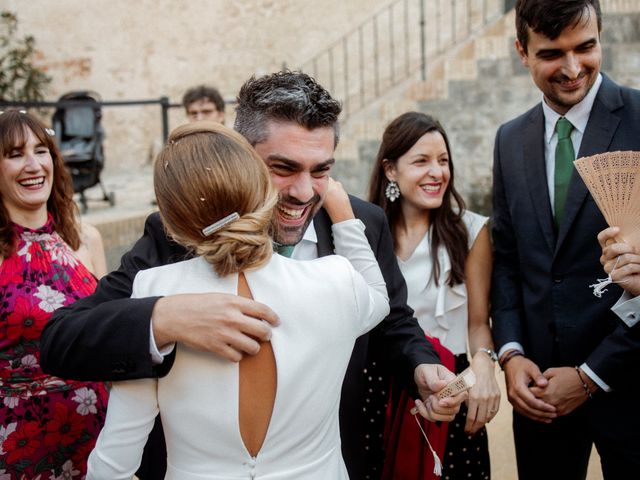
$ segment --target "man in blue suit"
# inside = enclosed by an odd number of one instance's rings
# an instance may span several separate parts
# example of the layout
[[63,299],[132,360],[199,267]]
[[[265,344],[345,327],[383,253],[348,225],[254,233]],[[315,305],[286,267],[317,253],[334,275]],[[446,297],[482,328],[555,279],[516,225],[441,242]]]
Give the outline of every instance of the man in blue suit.
[[633,372],[640,363],[640,330],[627,328],[610,310],[622,292],[614,285],[601,300],[592,295],[589,285],[602,275],[597,235],[607,224],[572,164],[575,158],[608,151],[640,149],[640,92],[619,86],[600,72],[602,53],[600,41],[601,15],[599,0],[518,0],[516,7],[517,51],[544,98],[541,103],[517,118],[501,126],[496,137],[494,155],[494,235],[495,257],[492,291],[493,334],[506,377],[508,397],[514,408],[514,437],[520,479],[585,479],[592,444],[599,450],[605,479],[626,478],[640,467],[640,411],[636,406],[640,388]]

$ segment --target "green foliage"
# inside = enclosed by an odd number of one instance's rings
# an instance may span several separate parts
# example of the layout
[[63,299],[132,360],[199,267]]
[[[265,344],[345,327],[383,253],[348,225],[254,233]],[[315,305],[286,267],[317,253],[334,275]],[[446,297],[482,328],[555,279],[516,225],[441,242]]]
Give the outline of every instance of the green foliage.
[[7,11],[0,11],[0,100],[11,101],[42,101],[47,87],[51,81],[50,77],[41,69],[34,65],[35,47],[35,40],[33,36],[28,35],[20,39],[16,36],[18,22],[17,15]]

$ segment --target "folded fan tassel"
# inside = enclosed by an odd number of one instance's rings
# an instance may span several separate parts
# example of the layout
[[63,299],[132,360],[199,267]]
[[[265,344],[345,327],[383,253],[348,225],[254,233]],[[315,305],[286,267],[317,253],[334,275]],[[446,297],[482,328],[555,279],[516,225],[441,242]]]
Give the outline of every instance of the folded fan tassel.
[[618,256],[611,272],[606,278],[597,279],[598,283],[590,285],[589,284],[589,288],[593,288],[593,293],[597,298],[601,298],[603,293],[609,291],[605,287],[613,283],[617,283],[619,284],[626,283],[626,281],[618,282],[614,282],[611,277],[611,273],[615,270],[619,262],[620,256]]
[[434,449],[433,449],[423,428],[417,415],[414,412],[414,417],[422,433],[433,456],[434,460],[434,473],[437,477],[442,475],[442,464]]
[[610,275],[607,278],[597,279],[598,283],[590,285],[589,284],[589,288],[593,288],[593,293],[597,298],[601,298],[603,293],[607,292],[608,289],[604,288],[613,282]]

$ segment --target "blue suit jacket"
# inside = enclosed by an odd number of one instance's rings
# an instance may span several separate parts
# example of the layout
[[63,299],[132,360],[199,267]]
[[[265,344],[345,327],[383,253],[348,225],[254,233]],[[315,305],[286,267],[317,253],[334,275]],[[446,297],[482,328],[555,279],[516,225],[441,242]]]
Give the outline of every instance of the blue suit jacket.
[[[584,361],[605,382],[614,389],[625,389],[624,380],[631,367],[640,364],[640,329],[628,329],[609,309],[621,295],[621,289],[613,284],[601,299],[595,297],[588,286],[605,276],[599,260],[601,252],[596,236],[607,225],[595,202],[575,169],[569,188],[565,216],[558,232],[555,231],[548,191],[544,155],[544,118],[542,105],[538,104],[526,113],[500,127],[497,134],[494,153],[494,211],[493,236],[495,255],[492,290],[492,310],[493,332],[497,350],[510,341],[518,341],[523,345],[526,355],[544,371],[547,367],[580,365]],[[618,86],[604,75],[603,81],[594,103],[583,138],[578,157],[619,150],[640,150],[640,91]]]

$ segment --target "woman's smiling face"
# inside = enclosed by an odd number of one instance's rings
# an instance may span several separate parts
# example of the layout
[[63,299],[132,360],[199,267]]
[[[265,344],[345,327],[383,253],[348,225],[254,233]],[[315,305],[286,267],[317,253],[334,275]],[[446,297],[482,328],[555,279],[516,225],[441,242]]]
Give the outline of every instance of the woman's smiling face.
[[22,212],[32,212],[41,209],[46,211],[46,205],[52,189],[53,175],[53,161],[49,150],[29,128],[24,132],[25,143],[21,145],[17,144],[6,152],[0,160],[0,194],[4,206],[12,219],[19,217]]
[[385,173],[388,179],[397,182],[401,193],[400,200],[403,206],[420,210],[429,210],[438,208],[442,205],[443,197],[449,184],[451,175],[449,165],[449,153],[444,138],[439,132],[434,130],[424,134],[412,147],[394,163],[389,162],[385,163]]

